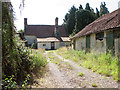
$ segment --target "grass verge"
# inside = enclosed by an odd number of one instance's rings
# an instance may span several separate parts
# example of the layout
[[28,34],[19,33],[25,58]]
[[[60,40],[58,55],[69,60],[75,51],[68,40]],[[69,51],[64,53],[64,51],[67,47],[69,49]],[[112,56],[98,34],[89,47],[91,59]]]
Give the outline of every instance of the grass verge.
[[57,54],[62,56],[62,57],[66,59],[73,60],[75,62],[76,62],[81,66],[85,67],[89,69],[92,69],[94,73],[95,71],[98,72],[100,74],[102,74],[106,76],[112,76],[114,80],[119,81],[120,79],[118,76],[118,71],[120,63],[119,58],[117,57],[112,56],[110,53],[106,54],[106,53],[97,54],[91,53],[86,53],[83,51],[77,51],[72,49],[68,49],[64,47],[65,48],[61,48],[56,51]]

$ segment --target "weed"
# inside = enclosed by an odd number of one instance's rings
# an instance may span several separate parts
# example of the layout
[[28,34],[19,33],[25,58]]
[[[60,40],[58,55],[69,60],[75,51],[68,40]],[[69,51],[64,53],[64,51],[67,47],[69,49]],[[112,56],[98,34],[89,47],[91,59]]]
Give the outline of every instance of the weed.
[[93,82],[92,87],[96,87],[98,86],[94,83]]
[[25,80],[22,85],[22,88],[25,88],[23,89],[27,88],[29,80],[30,80],[30,74],[28,74],[26,78],[25,79]]
[[80,66],[87,67],[85,68],[92,69],[93,72],[95,72],[95,71],[99,73],[100,74],[102,74],[106,76],[111,76],[112,74],[113,79],[116,79],[114,80],[119,81],[120,79],[119,77],[118,79],[118,71],[119,71],[118,69],[120,65],[119,59],[118,57],[114,57],[109,53],[105,54],[107,53],[94,53],[96,54],[90,53],[85,53],[85,51],[78,51],[70,49],[69,50],[64,48],[61,48],[57,50],[56,53],[60,55],[64,58],[66,59],[73,60],[73,61],[78,63],[79,65]]
[[81,77],[84,75],[81,71],[80,73],[79,71],[78,76],[82,76]]

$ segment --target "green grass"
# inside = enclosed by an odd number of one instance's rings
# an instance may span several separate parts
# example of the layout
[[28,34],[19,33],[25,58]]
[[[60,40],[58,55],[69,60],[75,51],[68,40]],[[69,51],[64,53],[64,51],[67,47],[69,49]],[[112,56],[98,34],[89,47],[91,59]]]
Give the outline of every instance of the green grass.
[[112,56],[109,52],[108,54],[104,53],[99,54],[95,53],[85,53],[85,51],[78,51],[71,49],[68,50],[67,48],[61,48],[56,51],[57,54],[62,56],[62,57],[66,59],[73,60],[73,61],[78,63],[79,66],[82,66],[92,70],[94,72],[99,72],[97,73],[102,74],[106,76],[112,76],[114,80],[119,81],[120,79],[119,77],[118,79],[118,70],[120,69],[118,69],[120,65],[120,62],[118,57]]
[[84,75],[81,71],[80,73],[79,71],[78,76],[82,76],[81,77]]

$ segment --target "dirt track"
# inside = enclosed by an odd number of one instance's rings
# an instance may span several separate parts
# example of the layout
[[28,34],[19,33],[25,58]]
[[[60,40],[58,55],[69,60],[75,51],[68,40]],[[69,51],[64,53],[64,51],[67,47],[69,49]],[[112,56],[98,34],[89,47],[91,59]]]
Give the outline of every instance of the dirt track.
[[[109,77],[103,76],[95,72],[92,72],[92,70],[88,69],[82,67],[77,65],[78,64],[69,60],[67,60],[58,55],[54,52],[53,51],[52,55],[60,59],[60,64],[56,64],[51,62],[49,56],[48,58],[48,53],[50,52],[46,52],[45,54],[49,62],[47,66],[45,67],[44,74],[41,78],[37,79],[36,80],[37,84],[35,84],[31,87],[34,88],[118,88],[118,83],[111,78],[113,77]],[[83,73],[83,76],[79,76],[78,73],[81,72]],[[95,86],[97,87],[93,87],[93,84],[97,85]]]

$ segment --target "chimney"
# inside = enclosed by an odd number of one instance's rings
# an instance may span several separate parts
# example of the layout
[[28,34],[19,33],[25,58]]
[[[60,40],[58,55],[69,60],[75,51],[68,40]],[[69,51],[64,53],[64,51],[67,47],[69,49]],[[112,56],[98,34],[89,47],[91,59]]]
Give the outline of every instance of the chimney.
[[58,32],[59,34],[58,29],[58,17],[56,17],[55,20],[55,28],[54,33],[55,37],[58,37]]
[[55,20],[55,27],[58,27],[58,17],[56,17]]
[[24,18],[24,32],[26,32],[27,24],[27,18]]

